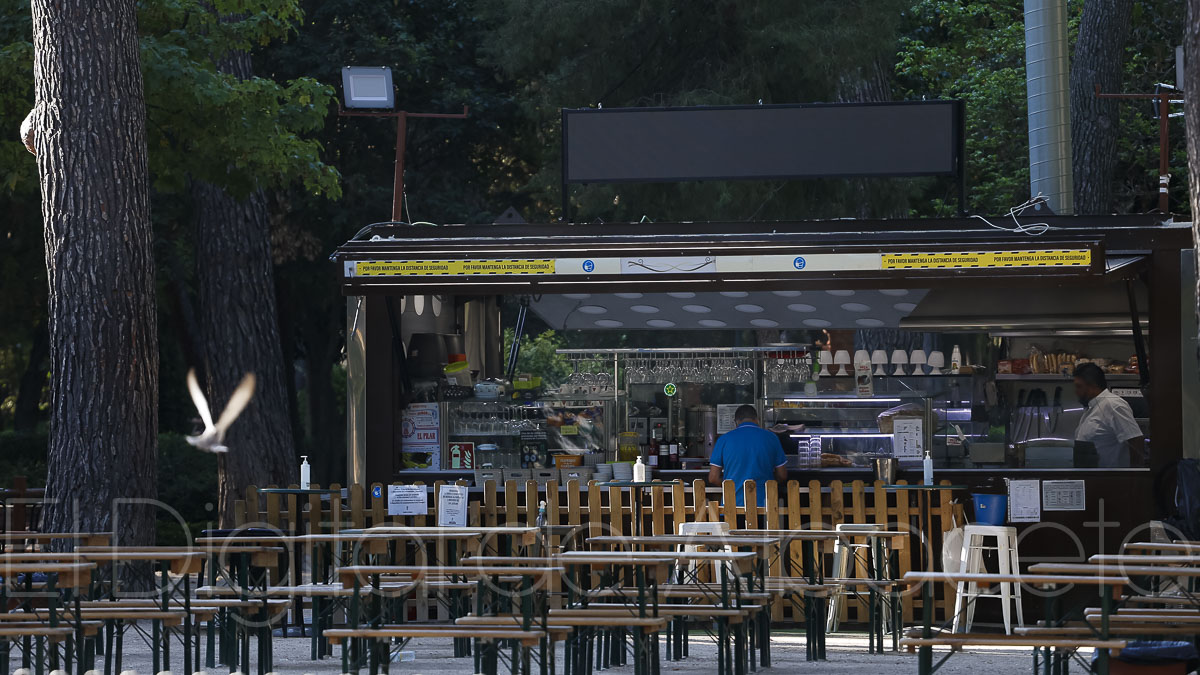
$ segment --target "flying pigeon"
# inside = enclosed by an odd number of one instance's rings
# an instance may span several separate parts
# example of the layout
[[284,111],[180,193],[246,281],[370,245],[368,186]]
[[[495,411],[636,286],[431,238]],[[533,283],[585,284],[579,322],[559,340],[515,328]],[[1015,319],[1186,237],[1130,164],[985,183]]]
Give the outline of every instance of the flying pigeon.
[[187,375],[187,383],[190,394],[204,424],[204,431],[198,435],[185,437],[188,443],[201,450],[213,453],[224,453],[229,450],[222,443],[227,431],[252,398],[255,390],[256,379],[254,373],[247,373],[234,391],[220,417],[214,426],[209,406],[192,368]]

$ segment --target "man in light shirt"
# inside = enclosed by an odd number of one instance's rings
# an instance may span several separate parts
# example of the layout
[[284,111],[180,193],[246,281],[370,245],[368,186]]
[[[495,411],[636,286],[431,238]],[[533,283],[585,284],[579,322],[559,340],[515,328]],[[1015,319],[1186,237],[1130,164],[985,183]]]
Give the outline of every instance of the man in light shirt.
[[1077,397],[1085,407],[1075,434],[1075,440],[1093,443],[1096,448],[1099,467],[1124,467],[1135,466],[1144,466],[1144,443],[1143,432],[1135,420],[1131,407],[1120,397],[1108,390],[1104,371],[1094,363],[1083,363],[1074,370],[1074,384]]

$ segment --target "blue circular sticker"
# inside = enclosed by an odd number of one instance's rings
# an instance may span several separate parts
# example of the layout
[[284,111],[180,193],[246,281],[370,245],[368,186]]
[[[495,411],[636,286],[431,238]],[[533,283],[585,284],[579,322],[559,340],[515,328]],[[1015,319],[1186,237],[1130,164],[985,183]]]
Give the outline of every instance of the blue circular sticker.
[[588,259],[582,263],[582,267],[584,271],[589,273],[593,272],[595,268],[595,264],[593,260]]
[[804,269],[806,265],[806,262],[804,258],[799,256],[793,259],[793,265],[795,269],[800,270]]

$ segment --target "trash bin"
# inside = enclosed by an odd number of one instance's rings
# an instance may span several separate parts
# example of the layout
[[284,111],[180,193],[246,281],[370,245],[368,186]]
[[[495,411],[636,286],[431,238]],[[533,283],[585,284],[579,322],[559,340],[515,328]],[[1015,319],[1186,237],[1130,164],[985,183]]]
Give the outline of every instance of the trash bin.
[[1185,675],[1195,669],[1200,662],[1196,648],[1192,643],[1180,641],[1136,641],[1130,643],[1110,660],[1109,675]]
[[985,525],[1003,526],[1007,519],[1007,495],[979,494],[972,494],[975,505],[975,519],[977,523]]

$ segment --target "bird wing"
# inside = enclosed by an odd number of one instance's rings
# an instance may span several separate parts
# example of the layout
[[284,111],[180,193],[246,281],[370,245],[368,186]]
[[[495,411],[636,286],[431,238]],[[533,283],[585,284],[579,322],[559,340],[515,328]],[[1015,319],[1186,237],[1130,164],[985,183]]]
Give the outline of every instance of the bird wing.
[[236,419],[253,397],[255,391],[256,379],[254,373],[247,373],[234,391],[216,424],[217,432],[223,434]]
[[193,401],[207,430],[211,430],[214,426],[209,406],[205,397],[198,383],[194,369],[189,369],[187,376],[187,385]]

